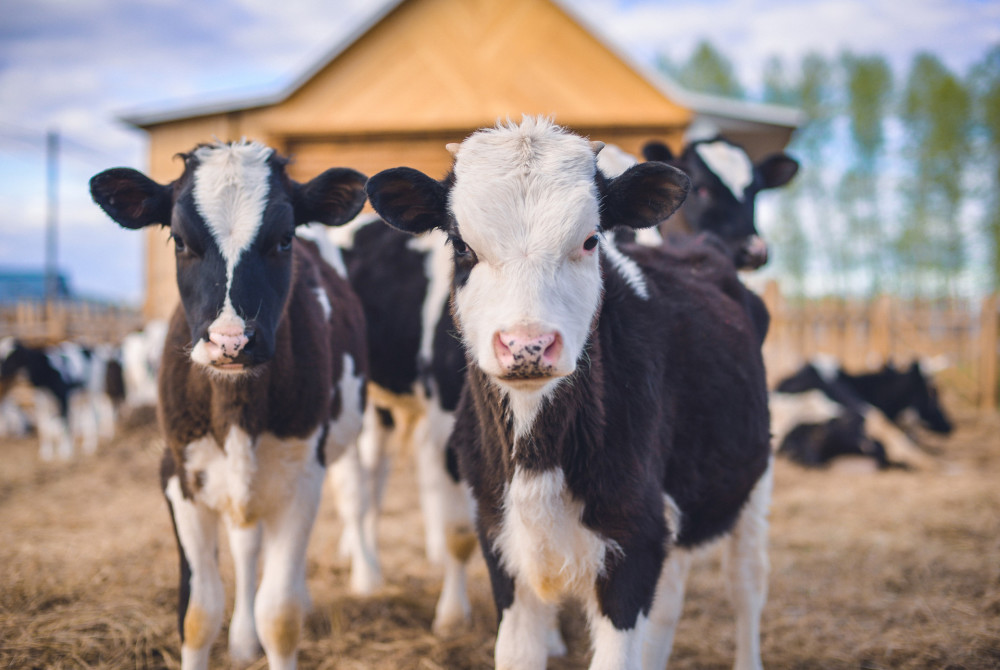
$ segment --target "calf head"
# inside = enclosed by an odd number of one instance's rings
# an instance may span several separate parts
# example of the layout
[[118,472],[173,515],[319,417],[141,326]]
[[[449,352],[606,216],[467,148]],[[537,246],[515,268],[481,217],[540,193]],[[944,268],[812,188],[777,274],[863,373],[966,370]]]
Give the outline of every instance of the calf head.
[[762,190],[781,186],[789,182],[797,172],[798,162],[782,153],[773,154],[754,165],[742,148],[721,137],[709,140],[699,140],[686,146],[680,156],[675,156],[667,146],[657,141],[648,142],[643,149],[643,155],[649,161],[661,161],[683,170],[691,178],[692,192],[681,209],[684,224],[690,232],[711,232],[721,237],[738,269],[756,269],[767,262],[768,247],[755,228],[755,196]]
[[180,178],[164,186],[133,169],[114,168],[94,176],[90,183],[92,197],[109,216],[125,228],[136,229],[155,224],[169,226],[175,247],[178,289],[191,335],[191,361],[224,373],[240,374],[270,360],[274,354],[276,333],[291,288],[295,226],[313,222],[339,226],[354,217],[364,204],[364,176],[350,169],[332,168],[303,185],[287,177],[284,159],[262,143],[242,141],[198,146],[191,153],[183,154],[184,170]]
[[932,431],[942,434],[949,434],[953,427],[940,402],[935,384],[925,374],[919,362],[914,361],[905,372],[897,369],[890,364],[879,374],[885,381],[887,400],[889,404],[886,414],[893,418],[900,412],[907,409],[915,410],[923,426]]
[[688,188],[688,180],[680,171],[659,162],[639,164],[610,180],[596,170],[595,145],[544,119],[525,117],[519,125],[512,123],[478,131],[459,145],[448,145],[455,157],[452,173],[441,183],[408,167],[388,170],[370,178],[366,190],[375,209],[390,225],[413,235],[438,227],[449,235],[454,261],[452,307],[470,360],[506,390],[544,391],[574,372],[592,329],[603,291],[599,257],[604,231],[619,225],[641,228],[655,225],[681,205]]

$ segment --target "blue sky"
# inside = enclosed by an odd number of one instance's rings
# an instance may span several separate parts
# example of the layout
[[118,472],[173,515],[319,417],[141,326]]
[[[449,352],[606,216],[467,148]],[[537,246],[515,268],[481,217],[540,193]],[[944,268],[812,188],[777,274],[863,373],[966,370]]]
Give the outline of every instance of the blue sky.
[[[86,189],[89,177],[103,169],[121,164],[144,169],[146,144],[143,134],[116,121],[117,115],[132,110],[272,91],[298,76],[385,0],[282,0],[187,0],[0,0],[0,211],[0,267],[41,268],[44,257],[45,192],[44,132],[57,128],[62,139],[59,186],[60,262],[78,293],[138,303],[143,290],[142,235],[119,229],[92,204]],[[901,77],[913,53],[932,50],[959,74],[1000,40],[1000,3],[980,0],[626,0],[563,0],[639,62],[652,64],[660,51],[677,60],[685,58],[700,39],[708,38],[732,59],[744,83],[753,90],[767,57],[777,54],[793,62],[810,49],[832,56],[845,49],[886,55]]]

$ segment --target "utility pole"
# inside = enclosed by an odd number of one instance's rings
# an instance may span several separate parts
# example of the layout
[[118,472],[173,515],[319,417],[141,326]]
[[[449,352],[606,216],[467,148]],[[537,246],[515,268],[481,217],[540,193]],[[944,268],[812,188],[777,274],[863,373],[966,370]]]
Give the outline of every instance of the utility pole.
[[58,259],[57,255],[58,243],[58,168],[59,136],[57,131],[50,130],[46,137],[47,206],[46,213],[45,281],[45,293],[47,302],[55,299],[58,293]]

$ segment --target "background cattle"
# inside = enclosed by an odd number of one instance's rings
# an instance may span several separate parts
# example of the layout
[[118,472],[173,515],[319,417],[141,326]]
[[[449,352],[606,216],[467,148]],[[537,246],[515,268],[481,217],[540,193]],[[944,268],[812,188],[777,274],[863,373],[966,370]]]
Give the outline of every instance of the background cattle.
[[9,337],[0,341],[0,400],[4,399],[19,380],[26,382],[33,391],[34,422],[40,441],[39,455],[44,460],[72,458],[76,442],[84,453],[93,453],[101,440],[109,440],[114,436],[117,406],[122,400],[121,369],[116,350],[111,346],[88,347],[72,342],[63,342],[49,347],[34,347]]
[[597,169],[592,145],[545,120],[527,117],[520,123],[477,132],[457,147],[453,173],[443,183],[404,167],[373,176],[366,188],[375,210],[391,225],[412,234],[439,228],[449,236],[453,259],[452,304],[469,367],[451,441],[459,454],[459,466],[475,493],[480,544],[488,565],[500,621],[495,653],[497,668],[544,668],[548,651],[548,636],[560,599],[573,594],[583,601],[595,647],[591,668],[663,667],[670,652],[690,556],[684,551],[726,534],[730,541],[731,579],[738,612],[737,667],[759,667],[759,618],[766,586],[766,513],[770,480],[766,393],[758,339],[739,298],[742,290],[730,261],[706,246],[692,262],[687,250],[631,245],[621,250],[603,240],[604,232],[622,226],[641,228],[658,224],[682,202],[689,181],[676,169],[651,161],[608,180]]
[[[467,621],[470,609],[466,588],[466,564],[476,546],[470,503],[445,446],[454,422],[453,415],[464,380],[465,360],[448,305],[451,265],[446,236],[437,230],[416,238],[391,228],[376,217],[363,217],[352,225],[330,231],[329,236],[342,250],[347,274],[362,303],[366,318],[370,359],[369,407],[359,449],[367,477],[365,494],[372,502],[366,524],[373,535],[388,472],[392,442],[413,449],[416,461],[428,559],[444,566],[444,583],[432,627],[438,634],[453,631]],[[341,549],[347,554],[358,536],[348,523]]]
[[936,463],[901,428],[899,422],[909,414],[913,414],[924,428],[945,435],[951,432],[952,424],[940,403],[935,386],[916,361],[904,372],[890,363],[874,373],[849,374],[832,359],[824,357],[809,362],[793,374],[778,383],[772,396],[775,444],[779,452],[805,465],[822,465],[839,455],[862,455],[872,457],[880,467],[899,465],[914,467],[933,467]]
[[[161,468],[162,487],[170,510],[180,553],[179,622],[183,668],[206,668],[213,640],[221,627],[225,600],[217,562],[219,522],[226,526],[236,574],[236,595],[229,635],[229,655],[236,664],[253,661],[262,644],[271,668],[294,668],[308,600],[305,555],[327,467],[348,452],[361,428],[367,365],[362,308],[343,277],[323,259],[316,245],[295,236],[297,226],[314,222],[339,226],[356,215],[364,203],[364,176],[349,169],[331,169],[302,185],[289,179],[284,160],[270,148],[256,142],[203,145],[184,155],[184,173],[173,183],[162,186],[135,170],[120,168],[105,171],[90,180],[94,200],[123,227],[137,229],[152,225],[169,225],[174,244],[181,303],[170,322],[159,380],[159,419],[167,444]],[[354,570],[370,569],[371,554],[355,557]],[[258,560],[264,563],[257,587]]]

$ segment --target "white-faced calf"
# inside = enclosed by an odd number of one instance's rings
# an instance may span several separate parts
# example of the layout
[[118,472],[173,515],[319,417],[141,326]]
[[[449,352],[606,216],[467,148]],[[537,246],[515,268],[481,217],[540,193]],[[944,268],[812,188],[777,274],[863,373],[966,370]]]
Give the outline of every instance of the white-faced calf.
[[544,669],[549,634],[560,600],[573,594],[582,600],[589,618],[594,650],[591,668],[663,668],[671,650],[691,549],[723,536],[729,538],[730,576],[738,614],[738,666],[759,667],[759,618],[766,591],[766,510],[770,492],[768,422],[763,365],[756,336],[741,302],[743,291],[730,262],[709,246],[686,250],[606,245],[603,232],[619,226],[641,228],[656,225],[681,204],[689,184],[680,171],[656,161],[639,165],[610,180],[597,171],[593,145],[546,120],[529,118],[475,133],[458,146],[451,176],[440,182],[409,168],[390,169],[373,177],[366,188],[375,210],[392,226],[413,234],[440,228],[450,237],[453,256],[452,307],[467,357],[468,374],[450,443],[458,450],[460,470],[476,496],[479,540],[489,568],[499,619],[495,656],[498,669]]
[[[181,571],[179,613],[183,668],[206,668],[212,643],[221,626],[225,599],[217,561],[219,520],[226,525],[235,562],[236,600],[229,632],[229,653],[236,663],[254,660],[262,644],[271,668],[294,668],[307,601],[305,552],[320,498],[325,469],[352,444],[361,428],[367,360],[362,311],[346,280],[324,261],[315,245],[295,236],[296,226],[313,222],[339,226],[356,215],[364,203],[364,176],[349,169],[330,169],[304,185],[289,179],[284,160],[259,142],[202,145],[184,156],[184,173],[172,184],[162,185],[133,170],[119,167],[99,174],[90,181],[93,199],[123,227],[135,229],[154,224],[168,225],[175,243],[177,278],[182,303],[171,318],[160,374],[158,414],[167,444],[160,473],[178,541]],[[263,570],[259,588],[256,583],[258,559],[262,552]]]

